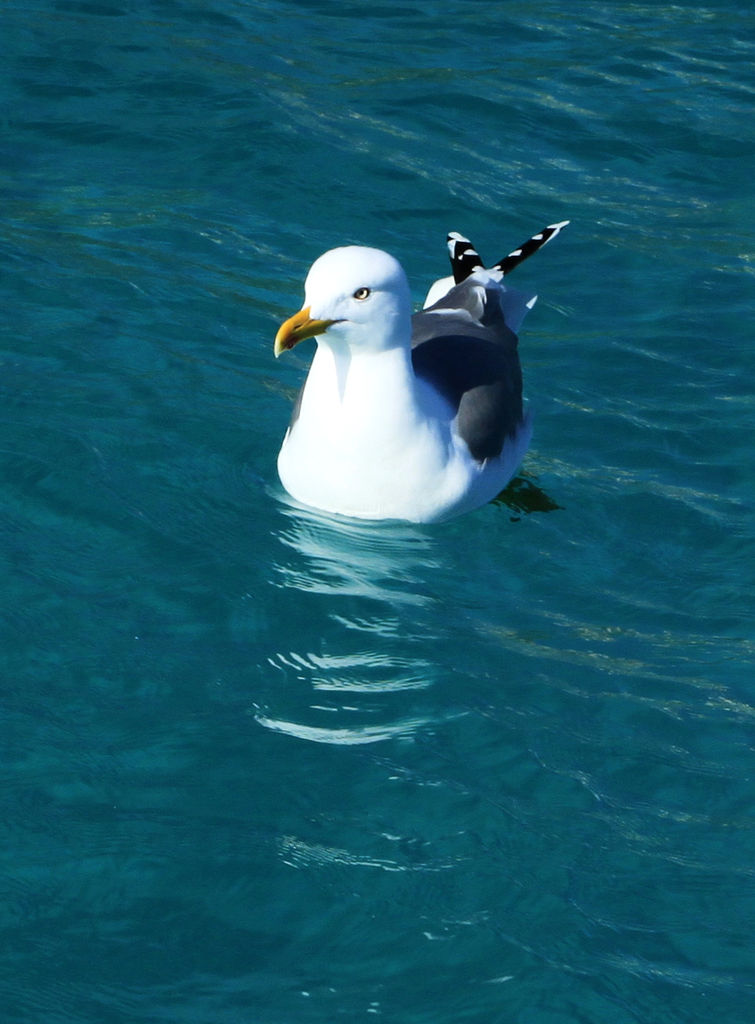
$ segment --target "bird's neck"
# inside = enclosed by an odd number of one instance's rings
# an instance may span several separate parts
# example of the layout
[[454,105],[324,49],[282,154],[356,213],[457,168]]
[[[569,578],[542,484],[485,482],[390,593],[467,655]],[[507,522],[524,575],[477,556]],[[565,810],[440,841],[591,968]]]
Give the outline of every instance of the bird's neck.
[[347,347],[320,343],[311,367],[303,398],[302,413],[309,405],[319,422],[328,422],[335,428],[342,442],[351,434],[399,430],[411,424],[420,414],[419,401],[409,346],[398,344],[384,349],[355,352]]

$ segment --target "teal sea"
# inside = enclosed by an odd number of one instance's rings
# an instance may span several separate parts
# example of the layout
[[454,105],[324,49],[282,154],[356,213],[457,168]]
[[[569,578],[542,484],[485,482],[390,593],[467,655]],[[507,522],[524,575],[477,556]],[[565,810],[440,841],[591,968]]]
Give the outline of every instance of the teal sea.
[[[0,439],[1,693],[0,1017],[14,1024],[347,1024],[750,1024],[755,1018],[755,279],[755,11],[746,3],[417,0],[10,0],[1,5]],[[536,433],[515,492],[462,518],[433,527],[341,520],[296,507],[277,483],[276,455],[314,346],[310,341],[276,362],[271,347],[278,323],[299,308],[306,269],[326,249],[349,242],[383,247],[403,261],[418,305],[431,281],[447,273],[446,232],[464,232],[492,263],[545,224],[570,219],[569,228],[518,270],[512,283],[540,295],[521,332],[520,356]]]

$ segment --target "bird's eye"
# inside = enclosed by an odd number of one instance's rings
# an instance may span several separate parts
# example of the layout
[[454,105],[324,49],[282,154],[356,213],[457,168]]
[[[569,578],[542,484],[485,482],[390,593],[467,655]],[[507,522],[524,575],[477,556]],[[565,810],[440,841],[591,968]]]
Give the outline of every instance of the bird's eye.
[[369,297],[370,293],[370,289],[366,287],[360,287],[353,293],[353,297],[357,300],[364,300]]

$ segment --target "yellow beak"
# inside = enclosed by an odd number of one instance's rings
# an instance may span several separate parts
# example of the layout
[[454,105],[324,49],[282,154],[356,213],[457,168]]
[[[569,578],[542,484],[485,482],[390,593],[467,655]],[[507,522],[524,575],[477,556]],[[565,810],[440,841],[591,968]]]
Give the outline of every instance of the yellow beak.
[[318,335],[326,331],[331,325],[338,321],[313,319],[310,316],[310,307],[305,307],[284,322],[277,332],[274,344],[274,353],[276,358],[283,352],[291,349],[302,340]]

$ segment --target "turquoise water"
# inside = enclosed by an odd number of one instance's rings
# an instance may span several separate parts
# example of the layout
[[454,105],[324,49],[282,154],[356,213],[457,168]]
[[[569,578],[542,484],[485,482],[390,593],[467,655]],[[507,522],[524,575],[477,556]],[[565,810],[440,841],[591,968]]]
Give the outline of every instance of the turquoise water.
[[[394,3],[40,1],[3,4],[1,364],[2,719],[2,1004],[7,1021],[301,1024],[377,1019],[404,1024],[750,1023],[755,1015],[755,815],[753,341],[755,15],[743,3]],[[551,512],[494,504],[443,526],[350,523],[300,511],[283,496],[274,461],[312,347],[273,360],[275,327],[299,305],[306,268],[323,250],[348,241],[385,247],[405,263],[417,299],[446,268],[445,232],[468,233],[490,262],[545,224],[570,218],[570,228],[516,272],[516,285],[540,291],[519,347],[536,435],[523,469]]]

